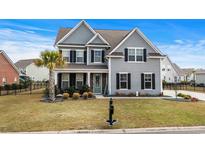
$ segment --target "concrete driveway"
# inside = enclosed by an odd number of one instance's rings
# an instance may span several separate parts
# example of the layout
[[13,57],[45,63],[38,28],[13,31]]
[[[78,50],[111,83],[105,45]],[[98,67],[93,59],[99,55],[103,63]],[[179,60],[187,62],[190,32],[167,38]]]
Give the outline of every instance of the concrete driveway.
[[[193,97],[195,97],[199,99],[200,100],[205,101],[205,93],[196,92],[181,90],[177,90],[177,93],[181,93],[192,96]],[[175,91],[173,90],[164,90],[163,93],[165,95],[170,96],[174,98],[175,98]]]

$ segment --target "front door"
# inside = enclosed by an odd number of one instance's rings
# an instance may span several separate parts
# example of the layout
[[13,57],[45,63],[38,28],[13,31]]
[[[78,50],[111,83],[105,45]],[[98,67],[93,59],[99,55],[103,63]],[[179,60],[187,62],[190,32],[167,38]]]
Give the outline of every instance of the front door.
[[96,94],[101,94],[102,92],[102,78],[101,74],[93,74],[93,92]]

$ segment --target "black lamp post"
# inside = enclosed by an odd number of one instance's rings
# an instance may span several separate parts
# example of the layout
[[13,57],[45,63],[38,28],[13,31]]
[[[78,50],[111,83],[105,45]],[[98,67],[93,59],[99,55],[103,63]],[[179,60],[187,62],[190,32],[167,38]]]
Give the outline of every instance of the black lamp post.
[[117,123],[117,120],[113,120],[113,117],[112,117],[114,113],[114,109],[113,102],[112,98],[110,98],[109,103],[109,118],[106,122],[110,125],[108,126],[112,126],[116,121]]

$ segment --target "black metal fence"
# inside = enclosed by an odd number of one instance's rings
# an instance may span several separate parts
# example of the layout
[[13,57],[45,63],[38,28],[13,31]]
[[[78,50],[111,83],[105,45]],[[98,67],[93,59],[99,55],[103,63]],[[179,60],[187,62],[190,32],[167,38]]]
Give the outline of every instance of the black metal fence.
[[46,82],[32,82],[34,83],[22,84],[14,84],[10,85],[0,86],[0,96],[11,95],[13,95],[22,94],[26,92],[30,94],[32,94],[32,91],[35,90],[44,88],[48,85],[47,84]]
[[181,90],[195,91],[198,92],[205,92],[205,86],[198,86],[194,84],[191,85],[187,83],[165,83],[167,84],[163,84],[163,89],[166,90],[176,90],[174,89]]

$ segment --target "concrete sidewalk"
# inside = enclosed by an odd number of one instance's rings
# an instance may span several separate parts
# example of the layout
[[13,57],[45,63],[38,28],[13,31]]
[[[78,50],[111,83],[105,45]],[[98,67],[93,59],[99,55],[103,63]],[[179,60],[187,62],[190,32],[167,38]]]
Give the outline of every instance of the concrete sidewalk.
[[[201,100],[205,101],[205,93],[196,92],[190,91],[181,90],[177,90],[177,93],[181,93],[192,96],[193,97],[195,97],[199,99],[200,100]],[[175,98],[175,91],[173,90],[164,90],[163,93],[165,95]]]
[[195,126],[191,127],[164,127],[148,128],[144,128],[126,129],[107,129],[89,130],[76,130],[58,131],[51,131],[33,132],[7,132],[10,133],[33,134],[77,134],[81,133],[82,134],[205,134],[205,126]]

